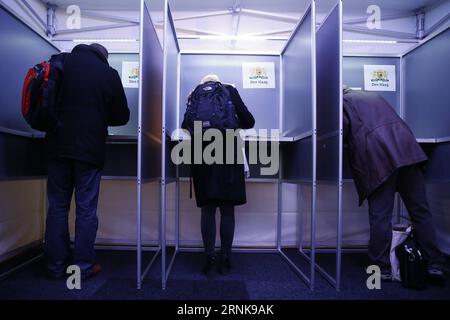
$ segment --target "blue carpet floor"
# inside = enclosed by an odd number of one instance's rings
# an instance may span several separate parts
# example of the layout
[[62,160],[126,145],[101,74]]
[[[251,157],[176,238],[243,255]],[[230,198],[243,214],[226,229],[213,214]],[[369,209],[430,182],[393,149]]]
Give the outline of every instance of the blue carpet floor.
[[[229,300],[262,299],[286,300],[299,299],[389,299],[450,299],[450,279],[442,286],[429,286],[426,290],[418,291],[404,288],[398,283],[382,283],[382,290],[368,290],[366,286],[367,275],[364,270],[367,263],[366,254],[343,254],[342,289],[338,293],[320,275],[316,276],[316,290],[310,291],[308,287],[278,254],[262,254],[234,253],[233,258],[233,271],[225,276],[214,272],[207,277],[200,272],[203,262],[203,255],[199,253],[180,253],[177,257],[165,291],[161,289],[160,261],[158,259],[146,278],[141,290],[136,290],[136,277],[135,252],[98,251],[98,262],[102,264],[102,273],[96,277],[83,282],[81,290],[68,290],[64,281],[49,281],[44,274],[44,262],[41,260],[13,274],[0,282],[0,300],[19,299],[79,299],[83,300],[128,299],[168,299],[172,300],[183,299],[225,299]],[[318,260],[322,267],[332,272],[334,261],[334,255],[319,255]],[[293,251],[286,252],[304,271],[308,272],[307,264]],[[150,259],[153,253],[145,253],[144,259]]]

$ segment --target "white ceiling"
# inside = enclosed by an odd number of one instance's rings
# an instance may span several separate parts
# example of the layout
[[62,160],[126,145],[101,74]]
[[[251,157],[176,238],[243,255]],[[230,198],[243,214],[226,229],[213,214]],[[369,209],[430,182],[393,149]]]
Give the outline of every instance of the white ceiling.
[[[279,51],[295,25],[297,20],[287,19],[276,19],[261,15],[244,12],[232,14],[231,7],[254,10],[297,18],[301,17],[311,0],[169,0],[175,25],[182,49],[250,50]],[[344,22],[349,19],[365,19],[368,15],[366,11],[369,5],[378,5],[381,9],[382,18],[391,15],[411,13],[410,17],[399,20],[388,20],[383,23],[382,29],[412,34],[415,34],[415,19],[413,14],[420,9],[434,7],[450,0],[343,0],[344,16]],[[80,6],[81,10],[105,12],[117,16],[125,16],[129,18],[139,19],[140,0],[39,0],[43,3],[49,2],[55,4],[61,9],[74,4]],[[247,41],[185,39],[201,34],[216,33],[230,35],[246,35],[254,33],[268,32],[275,30],[285,30],[285,32],[276,33],[272,35],[281,39],[271,41],[250,43]],[[316,0],[317,22],[321,21],[338,0]],[[388,39],[380,35],[368,35],[351,32],[344,32],[344,39]],[[228,14],[219,16],[181,20],[179,18],[201,14],[205,14],[216,11],[230,12]],[[154,7],[161,7],[165,0],[145,0]],[[404,51],[405,45],[401,45],[397,48],[392,50]],[[99,25],[112,22],[99,19]],[[108,33],[112,36],[116,35],[119,28]],[[137,31],[129,33],[130,37],[136,37]],[[96,35],[94,31],[87,34],[91,38]],[[105,32],[97,34],[104,37]],[[119,33],[122,38],[125,34]],[[353,44],[351,48],[357,48]]]
[[[370,4],[378,5],[384,10],[388,11],[409,10],[413,10],[447,1],[445,0],[344,0],[344,8],[345,12],[352,13],[360,12],[364,14],[366,9]],[[86,10],[139,10],[140,4],[140,0],[42,0],[42,2],[55,4],[61,7],[66,7],[70,5],[77,5]],[[243,0],[243,7],[249,9],[254,9],[272,12],[283,12],[300,11],[304,9],[310,1],[308,0]],[[235,3],[240,1],[232,0],[169,0],[171,7],[174,12],[179,11],[208,11],[225,10],[232,7]],[[325,10],[334,4],[337,0],[316,0],[316,4],[319,11]],[[164,0],[148,0],[151,2],[161,2]]]
[[77,5],[83,10],[115,10],[119,11],[123,10],[128,11],[139,11],[140,5],[140,0],[41,0],[41,2],[54,4],[59,7],[63,7],[65,8],[71,5]]

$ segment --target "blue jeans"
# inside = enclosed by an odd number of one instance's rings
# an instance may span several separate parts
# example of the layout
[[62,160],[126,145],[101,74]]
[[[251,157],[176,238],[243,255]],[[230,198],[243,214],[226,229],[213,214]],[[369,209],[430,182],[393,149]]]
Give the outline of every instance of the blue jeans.
[[76,213],[75,236],[73,263],[79,266],[83,275],[90,272],[95,263],[95,254],[94,245],[98,226],[97,207],[101,174],[101,169],[91,164],[76,160],[64,158],[49,159],[48,166],[48,180],[47,184],[48,206],[46,226],[45,249],[48,271],[55,275],[65,274],[67,265],[70,264],[70,240],[68,224],[68,215],[73,192],[75,190]]

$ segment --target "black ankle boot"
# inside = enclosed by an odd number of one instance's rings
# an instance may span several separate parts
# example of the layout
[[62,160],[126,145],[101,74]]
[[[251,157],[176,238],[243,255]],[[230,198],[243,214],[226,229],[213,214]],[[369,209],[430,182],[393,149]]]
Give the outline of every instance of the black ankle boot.
[[205,275],[209,274],[209,273],[213,268],[216,262],[216,260],[215,256],[208,256],[206,259],[204,266],[202,270]]
[[229,255],[223,255],[221,258],[219,268],[219,273],[222,274],[228,274],[231,270],[232,269],[231,260]]

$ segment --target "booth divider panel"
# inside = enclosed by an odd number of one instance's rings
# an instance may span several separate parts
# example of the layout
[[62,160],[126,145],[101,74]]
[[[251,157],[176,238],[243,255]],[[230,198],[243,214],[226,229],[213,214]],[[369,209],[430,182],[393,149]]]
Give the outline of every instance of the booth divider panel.
[[293,136],[307,132],[312,131],[312,87],[313,83],[312,70],[312,52],[311,47],[312,43],[311,39],[312,35],[315,31],[312,27],[312,21],[311,9],[309,9],[284,52],[282,55],[282,73],[283,77],[282,81],[283,101],[283,110],[282,114],[283,118],[282,135]]
[[[336,268],[319,269],[338,291],[341,285],[341,255],[342,211],[342,141],[342,42],[342,1],[338,1],[327,17],[322,23],[316,34],[317,95],[317,106],[316,123],[317,127],[316,148],[316,195],[312,197],[316,204],[313,215],[315,219],[313,240],[316,246],[317,235],[320,235],[322,230],[327,230],[329,226],[336,226],[335,232],[332,238],[336,240],[336,249],[335,254],[327,255],[318,254],[315,258],[319,265],[323,265],[324,261],[332,259],[336,262]],[[326,215],[320,214],[322,204],[327,206]]]
[[[280,92],[279,83],[279,56],[219,54],[181,54],[181,77],[180,100],[180,123],[182,122],[186,106],[187,98],[191,92],[200,82],[203,77],[208,74],[217,74],[222,82],[235,85],[241,96],[243,101],[255,118],[255,129],[279,129],[279,96]],[[242,63],[251,63],[253,62],[266,62],[274,64],[275,74],[275,88],[243,89],[243,78]]]
[[141,137],[141,180],[156,178],[161,178],[162,126],[162,108],[163,74],[163,52],[161,47],[153,24],[148,12],[144,7],[144,21],[141,22],[143,30],[142,49],[142,62],[140,78],[140,82],[142,94],[140,103],[140,107],[141,119],[140,117]]
[[405,119],[417,138],[431,138],[450,137],[450,131],[449,120],[450,118],[450,92],[449,88],[450,78],[450,73],[448,69],[448,65],[450,54],[450,30],[448,27],[446,30],[416,49],[404,56],[404,91]]
[[313,177],[312,176],[312,136],[295,142],[289,143],[285,143],[281,144],[282,160],[282,180],[291,180],[312,181]]
[[317,147],[317,180],[322,180],[339,182],[340,163],[339,159],[340,155],[340,129],[342,128],[341,119],[341,110],[342,101],[340,101],[342,95],[340,81],[341,72],[340,67],[341,51],[339,31],[339,6],[336,6],[317,32],[316,46],[317,50]]

